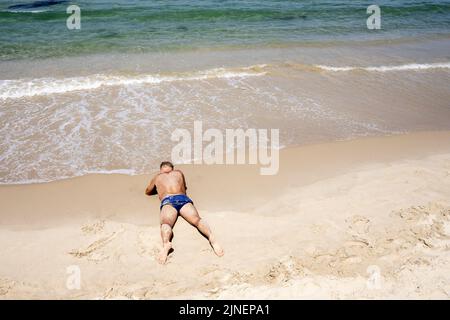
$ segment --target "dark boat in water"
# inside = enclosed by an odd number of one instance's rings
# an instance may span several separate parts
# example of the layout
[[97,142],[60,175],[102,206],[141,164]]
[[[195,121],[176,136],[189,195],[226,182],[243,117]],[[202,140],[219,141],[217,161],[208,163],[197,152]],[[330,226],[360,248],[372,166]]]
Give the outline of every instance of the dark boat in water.
[[51,6],[58,4],[68,2],[68,0],[59,0],[51,1],[39,0],[41,1],[37,1],[30,3],[12,5],[7,8],[13,10],[28,9],[32,9]]

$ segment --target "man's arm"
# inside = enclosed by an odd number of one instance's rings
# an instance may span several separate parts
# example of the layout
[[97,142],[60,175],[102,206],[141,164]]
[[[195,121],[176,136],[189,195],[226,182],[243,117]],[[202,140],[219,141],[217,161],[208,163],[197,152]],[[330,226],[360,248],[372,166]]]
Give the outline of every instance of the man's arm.
[[149,196],[157,194],[157,192],[155,183],[157,175],[151,179],[151,180],[145,191],[145,194]]

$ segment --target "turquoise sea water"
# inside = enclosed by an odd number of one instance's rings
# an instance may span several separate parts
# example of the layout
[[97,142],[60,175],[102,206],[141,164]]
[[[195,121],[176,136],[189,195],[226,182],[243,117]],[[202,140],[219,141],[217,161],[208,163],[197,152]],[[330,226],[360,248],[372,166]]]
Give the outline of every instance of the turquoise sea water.
[[[197,48],[271,46],[304,43],[363,40],[389,40],[410,37],[427,37],[431,35],[450,35],[450,1],[390,0],[366,1],[318,0],[265,1],[167,0],[139,1],[108,1],[104,0],[86,1],[10,1],[0,0],[0,61],[19,59],[41,58],[117,52],[134,53],[153,51],[182,50],[188,48]],[[367,7],[375,2],[381,7],[382,19],[382,30],[367,30]],[[81,30],[68,30],[66,26],[66,8],[71,4],[77,4],[81,10]]]

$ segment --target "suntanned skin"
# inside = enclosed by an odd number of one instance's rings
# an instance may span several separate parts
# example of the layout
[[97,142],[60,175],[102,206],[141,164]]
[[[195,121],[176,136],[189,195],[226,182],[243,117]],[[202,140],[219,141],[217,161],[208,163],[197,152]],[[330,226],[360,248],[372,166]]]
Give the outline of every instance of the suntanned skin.
[[[183,173],[179,170],[174,170],[171,166],[165,165],[160,168],[160,173],[154,176],[145,190],[145,194],[150,196],[157,193],[160,200],[169,195],[177,195],[182,194],[186,195],[186,182]],[[163,246],[158,259],[161,264],[165,263],[172,246],[171,240],[173,233],[172,229],[178,217],[177,211],[170,205],[165,205],[161,210],[160,215],[161,235]],[[217,256],[223,256],[224,252],[222,248],[217,242],[208,225],[199,215],[194,205],[189,202],[180,209],[179,214],[189,223],[198,229],[200,233],[204,235],[209,240],[210,244]]]

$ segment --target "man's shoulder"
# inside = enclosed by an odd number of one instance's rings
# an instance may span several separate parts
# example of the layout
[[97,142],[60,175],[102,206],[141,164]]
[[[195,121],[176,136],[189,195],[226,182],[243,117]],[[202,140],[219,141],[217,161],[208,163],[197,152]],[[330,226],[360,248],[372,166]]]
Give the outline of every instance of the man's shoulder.
[[182,171],[178,169],[174,169],[173,172],[175,172],[179,173],[183,175],[183,172]]
[[163,173],[159,173],[155,174],[155,176],[153,178],[153,180],[157,180],[162,174]]

